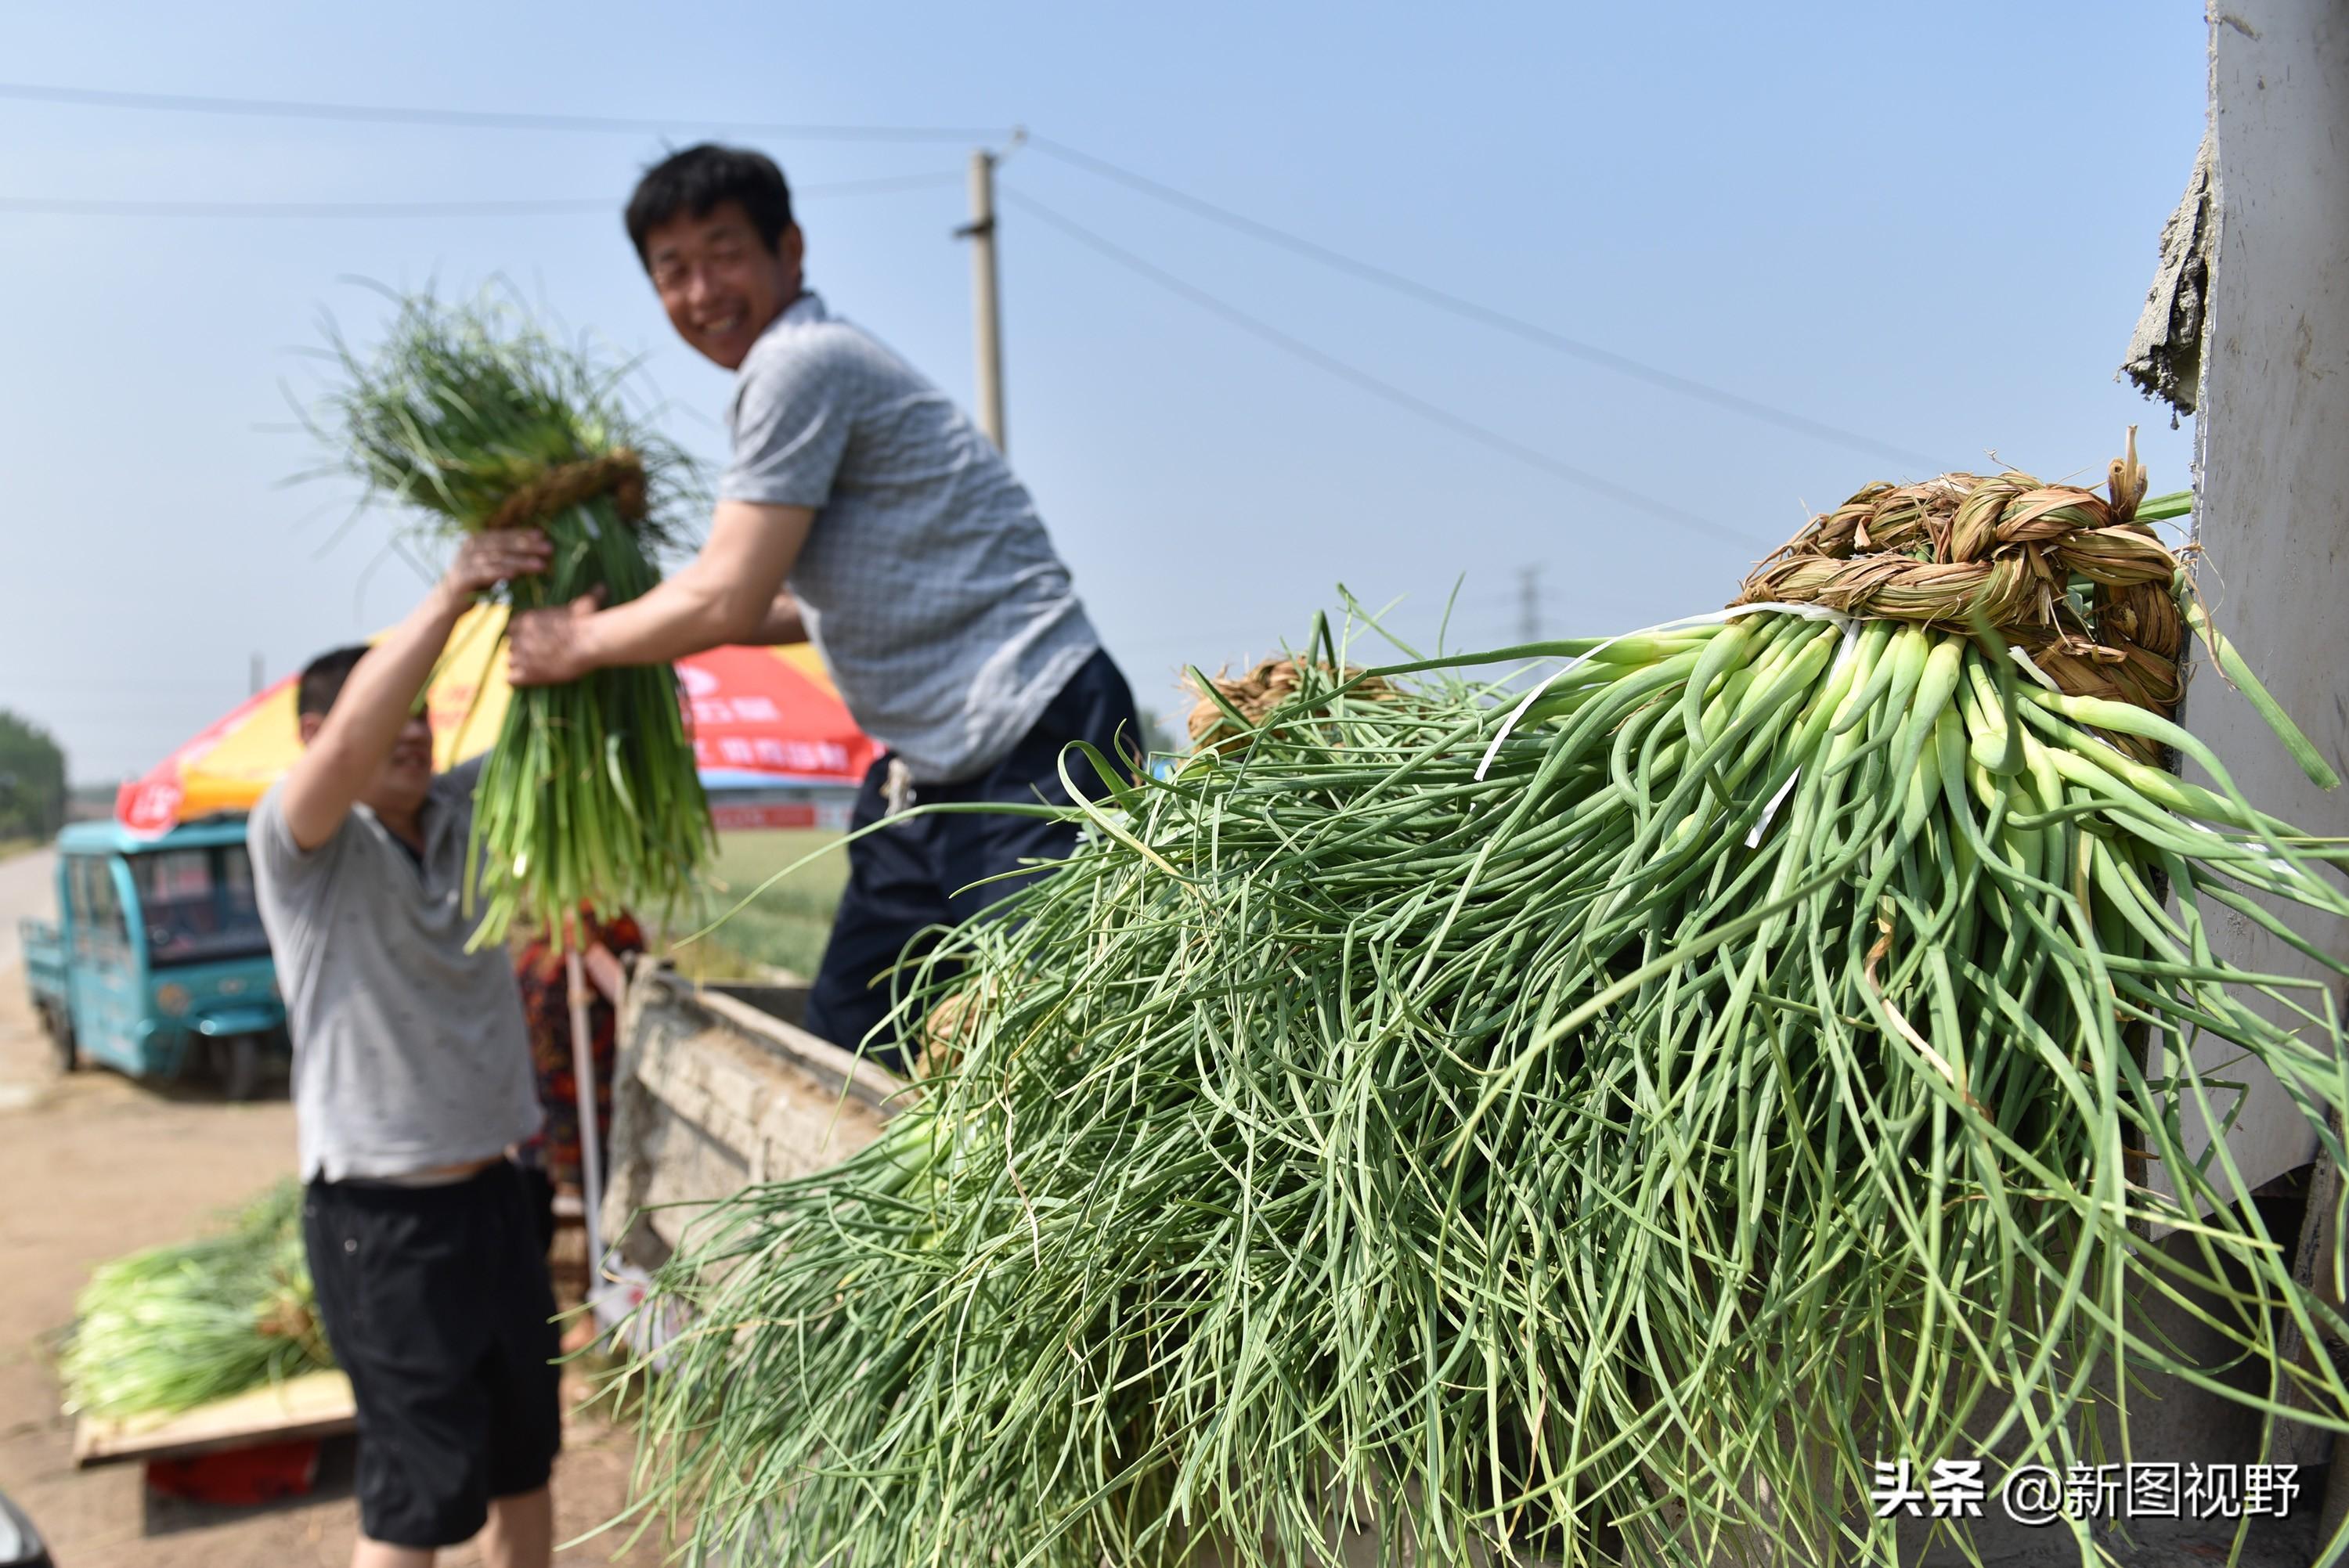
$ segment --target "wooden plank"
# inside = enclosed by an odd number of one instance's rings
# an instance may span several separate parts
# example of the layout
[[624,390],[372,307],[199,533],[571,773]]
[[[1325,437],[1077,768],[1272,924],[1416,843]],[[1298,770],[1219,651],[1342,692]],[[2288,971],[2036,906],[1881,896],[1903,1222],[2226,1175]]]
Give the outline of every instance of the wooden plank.
[[357,1429],[356,1407],[348,1379],[340,1370],[324,1370],[210,1403],[173,1415],[148,1415],[109,1419],[85,1417],[78,1420],[72,1453],[77,1469],[118,1462],[180,1458],[263,1443],[341,1435]]

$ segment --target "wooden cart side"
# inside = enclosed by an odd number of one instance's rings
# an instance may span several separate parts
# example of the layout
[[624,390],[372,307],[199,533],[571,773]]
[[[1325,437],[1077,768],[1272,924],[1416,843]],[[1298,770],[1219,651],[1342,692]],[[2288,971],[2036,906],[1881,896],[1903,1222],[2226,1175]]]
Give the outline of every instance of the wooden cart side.
[[745,1184],[812,1172],[870,1143],[906,1085],[893,1075],[796,1026],[805,991],[795,987],[697,985],[664,965],[640,964],[631,977],[619,1016],[602,1231],[626,1261],[649,1270],[667,1261],[694,1205],[723,1197]]

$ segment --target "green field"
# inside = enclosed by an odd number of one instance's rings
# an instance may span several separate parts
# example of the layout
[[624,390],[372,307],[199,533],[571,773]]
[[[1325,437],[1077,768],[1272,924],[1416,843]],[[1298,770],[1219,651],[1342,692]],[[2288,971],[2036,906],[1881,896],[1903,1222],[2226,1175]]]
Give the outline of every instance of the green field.
[[786,969],[804,978],[815,975],[847,870],[846,851],[835,848],[760,894],[750,905],[729,916],[728,911],[780,871],[838,841],[838,833],[808,830],[736,832],[722,836],[713,874],[720,888],[698,909],[672,916],[667,934],[672,944],[724,915],[723,922],[709,935],[675,950],[674,958],[681,971],[703,979],[761,977],[771,969]]

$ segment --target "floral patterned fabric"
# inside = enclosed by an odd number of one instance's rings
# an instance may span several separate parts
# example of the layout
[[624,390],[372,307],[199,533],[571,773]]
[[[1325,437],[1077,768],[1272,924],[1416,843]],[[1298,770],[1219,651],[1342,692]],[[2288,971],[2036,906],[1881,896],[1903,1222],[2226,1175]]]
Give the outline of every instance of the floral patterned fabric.
[[[539,1093],[546,1120],[533,1150],[550,1180],[558,1186],[580,1187],[583,1160],[569,1005],[567,967],[563,948],[540,933],[517,955],[517,972]],[[595,1103],[600,1141],[608,1143],[612,1078],[616,1059],[616,1010],[591,984],[588,1014],[595,1081]],[[644,950],[645,942],[637,923],[625,913],[602,921],[582,912],[583,945],[598,944],[621,960]]]

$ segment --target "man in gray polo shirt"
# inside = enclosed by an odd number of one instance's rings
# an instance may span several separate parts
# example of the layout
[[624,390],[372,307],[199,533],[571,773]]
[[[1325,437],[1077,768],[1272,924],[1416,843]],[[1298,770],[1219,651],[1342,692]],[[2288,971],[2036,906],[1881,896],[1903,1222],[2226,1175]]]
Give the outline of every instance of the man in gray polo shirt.
[[471,540],[433,593],[375,647],[338,649],[312,662],[296,686],[303,756],[254,808],[247,829],[259,902],[287,1004],[308,1258],[326,1337],[356,1392],[359,1425],[357,1568],[429,1568],[436,1551],[483,1533],[483,1559],[494,1568],[541,1568],[551,1561],[553,1517],[549,1479],[561,1438],[554,1310],[534,1217],[507,1150],[536,1130],[541,1117],[513,968],[499,946],[471,954],[463,890],[475,767],[435,778],[430,728],[415,706],[457,620],[483,589],[546,563],[543,535],[515,530]]
[[[945,395],[870,335],[836,316],[803,283],[804,244],[781,170],[757,152],[699,145],[649,170],[626,210],[627,230],[672,325],[694,349],[738,375],[729,417],[732,448],[707,542],[697,560],[636,601],[602,612],[590,602],[516,618],[509,669],[516,685],[567,682],[595,667],[671,660],[722,644],[815,640],[853,716],[885,749],[865,781],[852,823],[862,829],[906,802],[1069,803],[1060,762],[1070,743],[1087,740],[1106,757],[1137,755],[1140,728],[1128,685],[1100,645],[1030,499],[1000,454]],[[929,931],[972,917],[1016,885],[993,880],[1030,861],[1062,859],[1075,845],[1074,827],[1010,814],[954,814],[910,819],[850,845],[851,872],[806,1016],[812,1030],[903,1067],[883,975]],[[1071,770],[1091,794],[1102,788],[1081,760]]]

